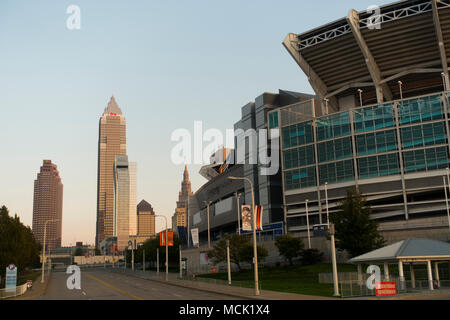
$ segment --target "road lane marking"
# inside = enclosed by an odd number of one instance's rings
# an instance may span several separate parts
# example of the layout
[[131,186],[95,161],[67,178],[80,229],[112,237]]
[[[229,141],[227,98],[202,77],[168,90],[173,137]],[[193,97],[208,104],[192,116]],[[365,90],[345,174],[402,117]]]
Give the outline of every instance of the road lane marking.
[[92,275],[88,274],[86,274],[88,277],[104,285],[105,286],[110,288],[118,292],[128,296],[136,300],[145,300],[144,298],[136,296],[126,291],[116,287],[111,284],[100,279]]

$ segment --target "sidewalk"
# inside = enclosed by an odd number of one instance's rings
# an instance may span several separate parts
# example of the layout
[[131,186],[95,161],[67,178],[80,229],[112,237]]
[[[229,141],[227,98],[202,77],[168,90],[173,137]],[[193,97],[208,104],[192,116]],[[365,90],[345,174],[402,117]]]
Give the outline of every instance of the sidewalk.
[[45,282],[41,284],[41,277],[39,276],[33,283],[32,289],[31,290],[27,290],[23,295],[13,298],[9,299],[12,300],[31,300],[36,299],[45,294],[47,287],[48,284],[51,279],[51,273],[47,273],[45,276]]
[[189,280],[182,280],[178,279],[179,273],[168,273],[168,281],[165,281],[165,272],[160,272],[159,276],[155,271],[146,271],[145,273],[141,270],[136,270],[133,272],[129,269],[118,268],[116,269],[108,268],[107,270],[111,272],[117,272],[142,279],[154,281],[182,287],[194,289],[214,293],[223,294],[236,297],[236,299],[265,300],[335,300],[335,298],[328,297],[304,295],[291,293],[280,292],[265,290],[261,290],[260,296],[254,296],[254,288],[248,288],[205,282],[198,280],[193,281]]

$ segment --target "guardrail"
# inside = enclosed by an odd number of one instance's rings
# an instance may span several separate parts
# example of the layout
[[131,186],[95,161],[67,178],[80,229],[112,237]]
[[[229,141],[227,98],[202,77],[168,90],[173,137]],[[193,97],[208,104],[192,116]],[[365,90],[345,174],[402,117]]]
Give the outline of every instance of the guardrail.
[[0,299],[5,299],[19,296],[24,294],[27,290],[27,285],[26,283],[20,286],[16,286],[15,288],[1,289],[0,290]]

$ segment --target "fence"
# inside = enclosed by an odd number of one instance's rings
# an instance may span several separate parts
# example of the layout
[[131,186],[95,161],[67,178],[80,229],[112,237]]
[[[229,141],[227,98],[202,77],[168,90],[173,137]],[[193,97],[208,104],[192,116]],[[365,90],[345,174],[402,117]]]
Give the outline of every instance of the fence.
[[[212,284],[217,285],[228,286],[228,280],[214,279],[213,278],[201,277],[191,275],[191,276],[178,277],[179,280],[182,280],[196,282]],[[255,287],[254,282],[253,280],[249,281],[238,281],[232,280],[231,282],[231,286],[245,288],[253,288]],[[259,281],[259,289],[262,290],[262,281]]]
[[[376,296],[376,290],[374,289],[371,290],[367,288],[366,280],[348,280],[346,281],[339,282],[339,286],[341,297],[346,298],[351,297],[372,296]],[[429,280],[416,280],[413,288],[413,282],[410,280],[400,282],[399,278],[395,278],[391,277],[388,281],[396,283],[397,294],[413,293],[426,292],[431,292],[429,286]],[[434,289],[437,293],[440,290],[446,290],[450,289],[450,280],[441,280],[434,284]],[[387,281],[386,279],[381,281]]]
[[22,295],[27,291],[27,285],[26,283],[20,286],[16,286],[15,288],[1,289],[0,290],[0,299],[3,299],[10,298]]

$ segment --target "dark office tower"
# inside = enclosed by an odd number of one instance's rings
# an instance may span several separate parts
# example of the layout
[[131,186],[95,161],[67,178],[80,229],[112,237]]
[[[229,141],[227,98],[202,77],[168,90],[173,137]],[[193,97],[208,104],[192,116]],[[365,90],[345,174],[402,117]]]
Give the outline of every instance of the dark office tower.
[[49,160],[44,160],[36,179],[34,183],[33,220],[32,225],[32,230],[36,240],[43,245],[44,241],[45,226],[47,223],[46,230],[46,250],[61,247],[62,231],[62,219],[63,197],[63,185],[56,165]]
[[100,119],[99,126],[98,157],[97,214],[96,239],[96,246],[100,249],[100,242],[106,238],[113,237],[114,233],[113,217],[114,211],[114,162],[116,155],[126,155],[126,122],[121,110],[112,96]]

